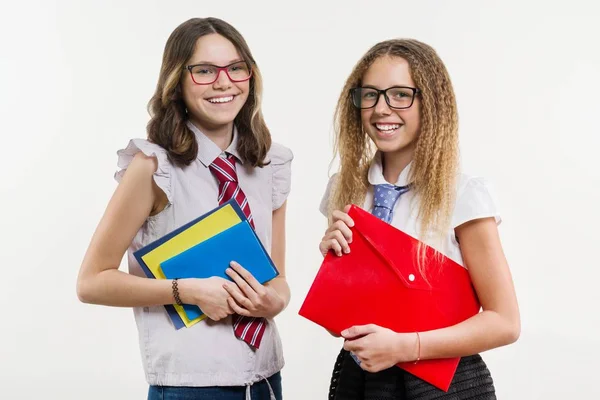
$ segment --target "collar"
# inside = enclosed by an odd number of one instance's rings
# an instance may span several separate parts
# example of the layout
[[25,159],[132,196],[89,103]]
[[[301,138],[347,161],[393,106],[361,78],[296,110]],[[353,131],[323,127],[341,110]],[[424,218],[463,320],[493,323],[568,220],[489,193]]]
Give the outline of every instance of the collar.
[[[368,173],[368,180],[371,185],[386,184],[390,184],[385,179],[383,175],[382,156],[380,151],[377,151],[371,163]],[[409,185],[410,170],[412,165],[412,160],[401,172],[395,185],[398,186],[405,186]]]
[[237,128],[234,124],[232,140],[230,144],[224,152],[209,138],[189,120],[186,123],[188,128],[194,133],[198,144],[198,152],[197,159],[206,167],[213,163],[213,161],[224,153],[230,154],[236,157],[238,161],[243,162],[237,150],[238,138],[238,133]]

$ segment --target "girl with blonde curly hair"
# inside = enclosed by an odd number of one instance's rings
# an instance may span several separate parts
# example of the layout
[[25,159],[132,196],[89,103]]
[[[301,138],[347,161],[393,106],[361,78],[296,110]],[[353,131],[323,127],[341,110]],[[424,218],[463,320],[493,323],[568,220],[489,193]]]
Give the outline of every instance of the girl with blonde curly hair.
[[[484,179],[459,172],[458,120],[456,100],[449,75],[442,61],[430,46],[415,40],[390,40],[376,44],[360,59],[345,84],[336,109],[336,151],[340,159],[340,171],[331,177],[321,203],[321,212],[327,216],[330,224],[319,246],[323,256],[332,251],[341,256],[350,252],[353,222],[347,213],[351,204],[356,204],[397,228],[429,245],[467,269],[482,308],[480,313],[454,326],[423,332],[401,333],[376,325],[352,326],[342,332],[345,342],[335,365],[329,399],[434,399],[451,398],[487,400],[496,398],[493,380],[479,353],[515,342],[520,334],[520,316],[511,274],[502,247],[497,228],[500,218],[489,183]],[[462,357],[453,381],[447,393],[394,366],[400,362]],[[423,251],[417,251],[417,261],[421,277],[426,280],[430,272]]]

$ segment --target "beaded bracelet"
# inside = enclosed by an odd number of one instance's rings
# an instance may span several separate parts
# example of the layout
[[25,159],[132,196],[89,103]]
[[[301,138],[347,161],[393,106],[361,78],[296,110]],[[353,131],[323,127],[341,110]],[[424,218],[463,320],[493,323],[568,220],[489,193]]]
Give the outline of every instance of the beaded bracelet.
[[180,298],[178,290],[178,278],[174,278],[172,282],[172,286],[173,296],[177,304],[181,306],[183,304]]

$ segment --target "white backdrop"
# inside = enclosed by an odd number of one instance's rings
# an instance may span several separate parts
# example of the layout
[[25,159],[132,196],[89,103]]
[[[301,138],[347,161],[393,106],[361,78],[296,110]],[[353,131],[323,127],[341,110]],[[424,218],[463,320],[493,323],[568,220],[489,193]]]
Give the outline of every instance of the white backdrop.
[[109,1],[97,2],[32,0],[24,2],[2,1],[0,11],[1,230],[2,276],[0,283],[3,322],[0,331],[0,397],[8,399],[144,399],[146,390],[131,310],[79,304],[75,292],[76,275],[89,239],[116,184],[112,177],[116,167],[116,150],[125,146],[130,137],[145,137],[146,105],[156,85],[164,44],[171,31],[181,22],[195,16],[217,16],[235,25],[246,38],[265,77],[264,113],[275,139],[294,150],[293,191],[289,199],[287,268],[293,296],[290,306],[278,319],[287,362],[283,375],[286,400],[325,399],[331,370],[341,342],[296,314],[322,260],[316,248],[326,224],[317,208],[327,181],[332,148],[332,115],[344,81],[356,61],[374,42],[395,37],[413,37],[433,45],[446,63],[454,83],[459,103],[462,159],[465,172],[486,176],[494,183],[502,208],[501,235],[514,277],[522,314],[522,335],[517,344],[483,354],[494,375],[499,399],[600,398],[597,376],[600,343],[598,236],[600,192],[598,111],[600,102],[598,6],[592,1],[462,2],[404,1],[383,2],[317,1],[266,3],[251,1]]

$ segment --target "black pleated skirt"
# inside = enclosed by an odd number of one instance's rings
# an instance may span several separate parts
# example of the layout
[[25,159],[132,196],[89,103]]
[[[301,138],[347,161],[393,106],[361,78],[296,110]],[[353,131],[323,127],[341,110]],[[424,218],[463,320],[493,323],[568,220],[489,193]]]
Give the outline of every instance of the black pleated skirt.
[[332,375],[329,393],[329,400],[496,400],[495,389],[491,375],[480,355],[462,357],[448,392],[443,391],[405,371],[396,367],[375,373],[366,372],[356,364],[347,351],[342,349],[336,361]]

